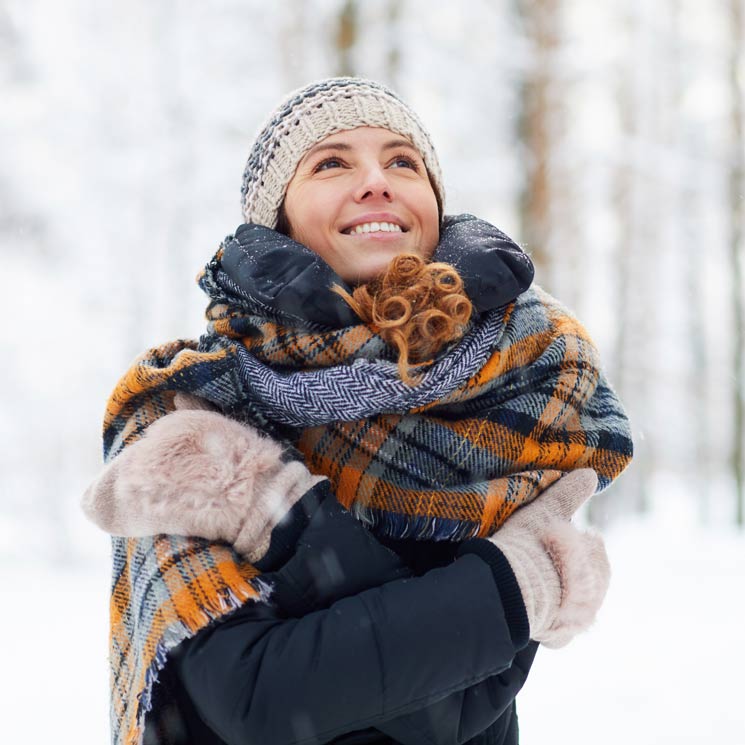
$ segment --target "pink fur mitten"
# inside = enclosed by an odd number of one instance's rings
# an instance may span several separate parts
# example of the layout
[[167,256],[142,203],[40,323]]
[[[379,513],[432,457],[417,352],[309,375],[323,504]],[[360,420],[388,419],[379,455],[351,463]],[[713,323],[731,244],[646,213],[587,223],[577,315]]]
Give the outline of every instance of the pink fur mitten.
[[531,638],[553,648],[564,646],[578,633],[589,627],[602,603],[609,584],[610,567],[602,538],[597,533],[580,531],[569,522],[573,514],[596,491],[597,475],[589,468],[568,473],[531,503],[517,510],[490,539],[504,554],[513,570],[522,594],[528,617]]
[[268,549],[272,530],[299,499],[324,477],[313,476],[301,462],[284,460],[282,446],[254,429],[216,412],[194,405],[194,399],[181,398],[182,407],[151,424],[141,439],[129,446],[112,460],[86,491],[82,503],[84,512],[97,525],[112,535],[138,537],[164,533],[227,541],[254,563],[262,558]]

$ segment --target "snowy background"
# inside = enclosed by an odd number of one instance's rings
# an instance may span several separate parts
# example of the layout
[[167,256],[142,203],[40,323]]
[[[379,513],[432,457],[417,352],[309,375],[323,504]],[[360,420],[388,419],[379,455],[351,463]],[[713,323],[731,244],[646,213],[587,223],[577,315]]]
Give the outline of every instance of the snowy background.
[[744,454],[737,432],[737,394],[743,395],[743,288],[743,0],[606,0],[470,0],[461,4],[415,0],[283,0],[216,0],[190,5],[172,0],[0,0],[0,249],[5,290],[0,297],[0,544],[3,740],[103,743],[108,738],[106,665],[109,542],[80,516],[76,501],[100,466],[100,426],[104,403],[119,376],[139,352],[164,340],[200,334],[204,304],[193,277],[239,220],[240,177],[252,136],[283,94],[315,78],[342,73],[364,74],[393,84],[429,125],[442,162],[450,212],[468,211],[492,221],[525,245],[538,265],[538,281],[573,307],[592,332],[633,419],[638,456],[627,474],[584,515],[606,532],[614,570],[612,589],[595,628],[564,651],[542,651],[519,701],[523,743],[708,743],[745,745],[745,638],[745,534],[736,519]]

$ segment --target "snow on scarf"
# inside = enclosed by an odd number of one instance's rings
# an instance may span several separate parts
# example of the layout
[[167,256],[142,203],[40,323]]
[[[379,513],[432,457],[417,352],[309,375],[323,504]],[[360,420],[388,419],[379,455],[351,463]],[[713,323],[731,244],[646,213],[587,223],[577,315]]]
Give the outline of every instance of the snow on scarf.
[[[568,470],[593,467],[603,489],[627,466],[633,453],[629,425],[619,401],[602,374],[596,349],[578,320],[538,287],[519,294],[533,279],[530,262],[514,243],[492,226],[467,215],[447,220],[434,258],[456,265],[477,311],[466,335],[425,368],[420,384],[411,388],[399,380],[393,353],[370,328],[358,322],[337,296],[320,290],[340,280],[312,252],[270,229],[247,224],[228,237],[198,280],[210,298],[207,333],[197,341],[175,341],[144,353],[120,381],[108,402],[103,430],[106,461],[139,438],[149,424],[173,410],[176,392],[189,393],[210,401],[227,415],[249,423],[294,446],[312,473],[327,476],[338,499],[380,536],[458,541],[495,532],[516,508],[532,500]],[[170,648],[249,600],[264,601],[268,592],[259,572],[228,546],[195,538],[162,535],[143,539],[113,538],[114,566],[111,606],[111,662],[113,743],[142,743],[144,716],[153,704],[153,686]]]

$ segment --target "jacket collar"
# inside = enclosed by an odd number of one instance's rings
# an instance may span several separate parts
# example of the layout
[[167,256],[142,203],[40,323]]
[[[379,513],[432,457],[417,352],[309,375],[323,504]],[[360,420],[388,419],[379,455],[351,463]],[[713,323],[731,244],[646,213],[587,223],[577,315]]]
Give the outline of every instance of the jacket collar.
[[[280,318],[291,320],[300,325],[311,324],[340,329],[360,322],[341,297],[329,289],[335,284],[350,289],[342,279],[314,252],[283,234],[264,226],[249,223],[241,225],[224,243],[220,265],[228,288]],[[444,217],[440,240],[432,260],[449,263],[457,269],[463,280],[466,293],[474,304],[476,311],[482,313],[510,302],[530,287],[534,273],[533,263],[517,244],[491,224],[468,214]]]

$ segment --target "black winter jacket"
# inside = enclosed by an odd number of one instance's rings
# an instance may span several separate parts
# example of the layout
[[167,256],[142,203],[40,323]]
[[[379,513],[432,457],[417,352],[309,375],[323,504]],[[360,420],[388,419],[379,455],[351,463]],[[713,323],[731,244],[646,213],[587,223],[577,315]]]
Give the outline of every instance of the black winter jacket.
[[[268,555],[257,565],[275,588],[271,604],[250,603],[180,645],[171,655],[154,689],[158,710],[169,714],[146,728],[145,743],[220,745],[318,745],[322,743],[427,745],[514,745],[518,738],[514,699],[525,680],[538,645],[529,642],[527,617],[515,577],[502,553],[491,543],[477,538],[459,545],[409,540],[379,542],[330,495],[325,481],[303,497],[273,534]],[[318,288],[342,281],[310,250],[265,227],[241,225],[223,253],[223,266],[243,293],[259,300],[281,319],[302,319],[337,328],[358,321],[347,304],[334,293],[318,293]],[[478,312],[509,302],[530,286],[534,274],[531,261],[502,231],[469,215],[446,216],[434,259],[455,265]]]
[[514,700],[525,680],[538,645],[528,641],[527,617],[515,577],[502,553],[488,541],[474,538],[459,545],[419,541],[388,541],[383,545],[335,500],[324,481],[303,497],[273,534],[270,551],[260,565],[275,588],[271,603],[250,603],[181,644],[170,656],[155,692],[171,710],[158,731],[147,725],[145,743],[197,743],[207,745],[316,745],[323,743],[429,745],[512,745],[519,740]]

